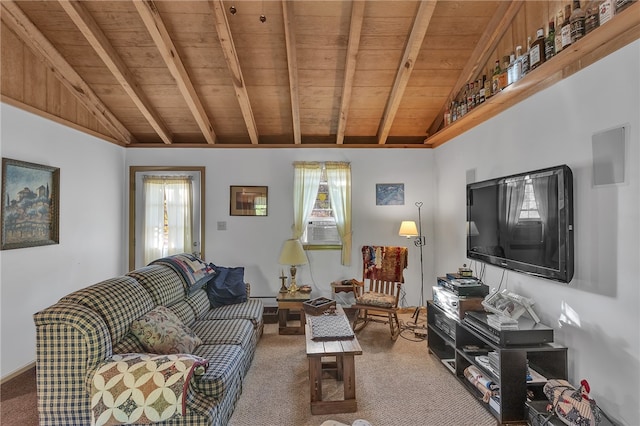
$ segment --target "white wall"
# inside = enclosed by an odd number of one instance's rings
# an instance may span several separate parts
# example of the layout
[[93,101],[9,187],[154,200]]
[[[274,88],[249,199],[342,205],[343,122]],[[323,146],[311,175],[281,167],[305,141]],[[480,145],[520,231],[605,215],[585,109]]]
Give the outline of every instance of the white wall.
[[60,168],[60,244],[0,251],[1,277],[1,335],[0,364],[2,377],[12,374],[35,360],[35,329],[32,314],[54,303],[61,297],[75,290],[122,273],[124,256],[122,252],[124,207],[122,191],[126,174],[124,164],[124,149],[2,103],[0,109],[1,118],[0,149],[2,157]]
[[[418,211],[415,202],[422,201],[423,233],[428,237],[428,245],[424,248],[425,277],[433,274],[433,216],[435,189],[431,149],[263,149],[143,149],[127,149],[127,166],[206,166],[206,217],[205,256],[207,261],[224,266],[244,265],[246,280],[252,284],[252,295],[274,298],[280,288],[279,271],[288,267],[278,264],[279,251],[285,239],[290,238],[293,219],[293,161],[350,161],[352,170],[352,200],[353,246],[351,267],[340,266],[340,253],[334,250],[307,250],[310,263],[298,268],[298,284],[312,284],[313,295],[331,297],[330,283],[336,279],[361,278],[362,272],[360,249],[363,244],[386,245],[405,245],[409,247],[409,267],[405,273],[406,285],[406,306],[417,306],[420,302],[420,269],[419,250],[409,241],[397,235],[402,220],[417,220]],[[229,216],[229,190],[230,185],[268,185],[268,217]],[[405,183],[405,206],[377,206],[375,202],[375,183]],[[227,231],[217,231],[218,221],[226,222]],[[275,300],[264,300],[269,303]]]
[[[607,412],[625,424],[634,425],[640,424],[637,392],[640,384],[640,333],[638,264],[640,260],[640,139],[640,42],[636,41],[602,60],[438,148],[435,152],[438,200],[435,221],[437,225],[435,238],[438,244],[435,260],[437,273],[451,271],[465,260],[465,187],[467,170],[475,171],[476,181],[565,163],[571,167],[574,173],[575,277],[569,285],[508,272],[505,287],[536,300],[534,308],[544,323],[554,327],[556,341],[568,347],[570,381],[576,384],[585,377],[591,384],[591,395]],[[623,184],[592,187],[592,134],[623,125],[629,128],[626,158],[627,176]],[[497,288],[502,274],[502,269],[487,267],[486,283]]]

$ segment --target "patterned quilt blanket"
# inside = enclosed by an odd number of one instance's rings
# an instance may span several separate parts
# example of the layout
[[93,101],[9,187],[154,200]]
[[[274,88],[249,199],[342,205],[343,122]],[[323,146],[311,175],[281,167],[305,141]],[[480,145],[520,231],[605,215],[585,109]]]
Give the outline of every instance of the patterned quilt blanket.
[[404,283],[403,271],[408,265],[408,251],[406,247],[383,246],[363,246],[362,250],[363,260],[363,279],[378,279],[386,281],[399,282]]
[[204,286],[214,276],[216,272],[213,267],[200,259],[188,253],[182,253],[154,260],[149,264],[162,264],[170,267],[176,271],[182,278],[186,291],[190,293]]
[[92,425],[149,424],[166,420],[186,414],[186,398],[189,382],[193,374],[203,374],[207,365],[207,360],[196,356],[185,354],[166,355],[144,354],[121,354],[104,361],[95,372],[91,381],[91,393]]

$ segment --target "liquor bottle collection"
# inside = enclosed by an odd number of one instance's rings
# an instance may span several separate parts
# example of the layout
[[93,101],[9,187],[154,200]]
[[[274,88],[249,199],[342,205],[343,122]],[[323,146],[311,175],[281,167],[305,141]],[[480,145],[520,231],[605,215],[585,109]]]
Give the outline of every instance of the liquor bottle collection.
[[527,47],[525,52],[519,44],[512,53],[502,57],[502,61],[496,60],[489,79],[486,74],[480,79],[467,83],[456,98],[448,104],[444,113],[444,126],[448,125],[454,122],[511,84],[516,82],[548,60],[576,42],[599,26],[609,21],[615,14],[619,13],[637,0],[611,0],[587,1],[586,10],[581,8],[581,0],[572,0],[572,4],[568,4],[556,14],[556,19],[549,21],[546,37],[542,27],[537,30],[535,40],[527,36]]

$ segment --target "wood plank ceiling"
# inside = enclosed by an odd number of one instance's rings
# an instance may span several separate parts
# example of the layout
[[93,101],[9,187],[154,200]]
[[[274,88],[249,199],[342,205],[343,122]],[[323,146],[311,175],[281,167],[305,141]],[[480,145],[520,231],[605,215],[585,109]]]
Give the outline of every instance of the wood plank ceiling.
[[[483,76],[488,59],[523,2],[519,1],[401,1],[397,0],[343,1],[247,1],[14,1],[2,0],[3,40],[9,31],[35,53],[99,123],[107,138],[126,146],[200,146],[207,145],[287,147],[345,145],[363,148],[384,145],[426,147],[425,139],[440,128],[445,106],[467,81]],[[3,83],[3,97],[10,96]]]

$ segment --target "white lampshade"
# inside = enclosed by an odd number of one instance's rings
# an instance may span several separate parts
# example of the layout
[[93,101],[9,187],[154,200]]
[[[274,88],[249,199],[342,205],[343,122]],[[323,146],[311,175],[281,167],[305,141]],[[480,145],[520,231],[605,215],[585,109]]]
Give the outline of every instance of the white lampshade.
[[474,221],[468,221],[466,222],[467,234],[469,236],[478,236],[479,234],[478,228],[477,227]]
[[298,239],[289,239],[284,242],[280,255],[279,263],[285,265],[300,265],[307,264],[307,258],[302,245]]
[[418,236],[418,230],[415,221],[402,221],[399,232],[399,236],[404,236],[408,238],[414,236]]

